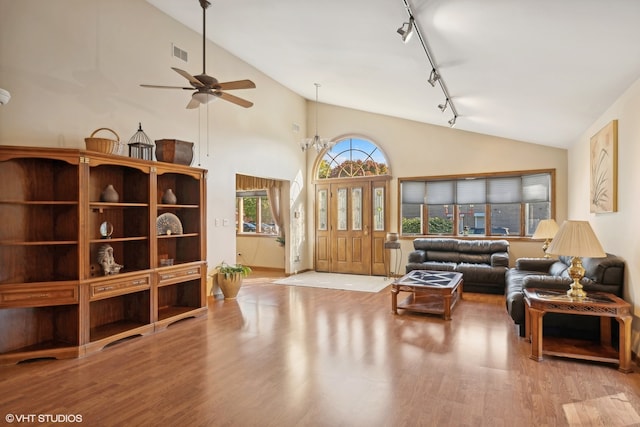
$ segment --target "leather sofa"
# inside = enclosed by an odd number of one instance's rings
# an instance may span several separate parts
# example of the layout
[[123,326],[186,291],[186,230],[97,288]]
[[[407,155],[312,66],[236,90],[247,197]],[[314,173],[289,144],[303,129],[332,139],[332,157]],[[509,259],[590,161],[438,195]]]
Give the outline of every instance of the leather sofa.
[[[523,289],[528,288],[538,288],[558,290],[568,290],[572,280],[569,276],[568,269],[571,264],[571,256],[560,256],[559,259],[549,258],[520,258],[516,260],[515,268],[509,269],[506,275],[506,285],[505,294],[507,311],[519,329],[520,336],[524,336],[525,328],[525,307]],[[614,255],[608,254],[603,258],[583,258],[582,263],[586,273],[581,281],[586,293],[595,291],[608,292],[621,297],[623,292],[624,274],[624,260]],[[584,316],[566,315],[555,313],[546,313],[543,323],[545,334],[575,338],[588,339],[599,339],[599,318],[591,316]]]
[[509,264],[509,242],[505,240],[473,240],[446,238],[418,238],[413,241],[414,251],[409,254],[406,269],[407,273],[413,270],[455,271],[463,274],[463,290],[469,292],[476,292],[496,294],[504,294],[505,284],[505,277]]

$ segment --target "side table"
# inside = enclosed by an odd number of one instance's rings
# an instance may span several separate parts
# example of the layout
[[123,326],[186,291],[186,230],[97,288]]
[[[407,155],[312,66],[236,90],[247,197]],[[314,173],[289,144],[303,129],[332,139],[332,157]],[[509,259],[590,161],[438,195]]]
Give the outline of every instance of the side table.
[[[385,241],[384,246],[385,252],[388,250],[393,250],[396,252],[395,257],[395,266],[394,271],[392,271],[391,256],[389,256],[388,262],[389,266],[388,277],[395,277],[398,275],[402,256],[401,244],[400,241]],[[400,255],[397,254],[398,250],[400,251]]]
[[[543,360],[543,354],[619,364],[619,371],[627,373],[631,372],[631,333],[632,317],[630,311],[631,304],[612,294],[601,292],[593,292],[583,299],[579,299],[568,297],[565,292],[542,289],[524,289],[525,309],[525,337],[531,340],[531,353],[530,358],[537,361]],[[548,312],[595,316],[600,317],[600,344],[589,341],[549,337],[543,338],[543,316]],[[618,350],[612,347],[611,340],[611,318],[615,318],[619,325],[619,341]]]

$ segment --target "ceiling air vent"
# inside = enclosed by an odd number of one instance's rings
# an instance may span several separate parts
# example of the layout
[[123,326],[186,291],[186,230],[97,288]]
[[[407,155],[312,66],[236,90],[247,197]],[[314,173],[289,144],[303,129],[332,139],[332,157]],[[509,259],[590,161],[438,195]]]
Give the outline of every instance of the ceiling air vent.
[[185,62],[188,62],[188,55],[187,51],[183,50],[176,46],[177,45],[172,44],[172,54],[173,56],[182,60]]

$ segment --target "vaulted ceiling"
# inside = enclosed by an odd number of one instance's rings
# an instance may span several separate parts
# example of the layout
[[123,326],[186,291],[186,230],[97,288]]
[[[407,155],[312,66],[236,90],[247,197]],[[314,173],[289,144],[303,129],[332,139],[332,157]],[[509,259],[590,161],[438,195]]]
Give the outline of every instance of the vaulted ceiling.
[[[315,83],[321,84],[319,95],[320,102],[447,127],[452,115],[450,108],[442,112],[436,107],[446,101],[442,88],[427,83],[431,70],[424,48],[428,50],[457,111],[456,129],[464,130],[558,147],[568,147],[633,83],[640,78],[640,0],[406,0],[327,0],[212,0],[207,12],[207,38],[306,99],[315,99]],[[198,0],[146,0],[178,21],[201,34],[202,10]],[[424,44],[415,36],[404,45],[397,30],[409,17],[411,11]],[[194,63],[193,72],[198,72],[202,65]]]

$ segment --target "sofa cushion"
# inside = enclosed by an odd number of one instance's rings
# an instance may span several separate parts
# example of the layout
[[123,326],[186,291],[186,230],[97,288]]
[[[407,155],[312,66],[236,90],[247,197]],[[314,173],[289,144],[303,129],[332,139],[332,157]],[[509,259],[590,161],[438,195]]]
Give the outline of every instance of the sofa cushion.
[[566,271],[568,267],[568,266],[561,261],[556,261],[558,262],[553,263],[549,269],[549,270],[548,274],[554,276],[562,276],[564,272],[565,273],[565,277],[568,277],[568,272],[566,272]]
[[457,252],[445,251],[441,251],[427,250],[426,253],[426,261],[448,262],[455,263],[459,262],[460,258],[460,254]]
[[455,267],[455,271],[462,273],[465,284],[493,284],[503,290],[505,279],[506,268],[497,267],[492,267],[487,264],[464,263],[460,263]]
[[479,253],[481,254],[471,253],[459,253],[459,262],[466,263],[481,264],[485,264],[489,265],[491,262],[491,254]]

